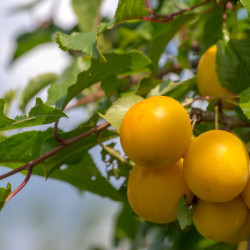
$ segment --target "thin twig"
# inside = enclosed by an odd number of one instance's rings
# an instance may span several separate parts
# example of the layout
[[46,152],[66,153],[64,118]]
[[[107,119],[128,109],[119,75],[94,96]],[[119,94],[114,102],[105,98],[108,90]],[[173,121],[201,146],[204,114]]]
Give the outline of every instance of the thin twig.
[[67,111],[73,108],[80,106],[84,104],[93,102],[101,98],[106,96],[105,92],[102,90],[97,91],[99,92],[94,93],[91,95],[83,97],[78,100],[77,101],[77,102],[70,106],[65,109],[64,111]]
[[215,114],[215,130],[218,130],[219,128],[219,106],[217,105],[214,106]]
[[171,14],[165,15],[160,15],[153,12],[151,8],[148,0],[145,0],[145,3],[146,5],[150,10],[151,17],[140,17],[139,19],[156,22],[163,23],[169,22],[175,18],[173,17],[180,15],[184,13],[192,10],[208,3],[212,1],[213,0],[206,0],[197,4],[192,6],[185,9],[181,9],[178,11]]
[[32,169],[31,166],[28,170],[28,173],[25,179],[18,187],[18,188],[13,191],[8,197],[5,202],[6,203],[11,199],[19,192],[21,191],[28,182],[32,174],[33,167]]
[[207,100],[207,101],[209,100],[216,99],[215,97],[211,96],[204,96],[200,97],[194,98],[190,100],[188,100],[182,103],[182,106],[185,107],[190,105],[196,101],[203,101]]
[[149,0],[145,0],[146,7],[149,9],[151,15],[155,15],[155,14],[151,7]]
[[108,127],[110,124],[107,122],[105,122],[81,134],[69,139],[64,141],[65,143],[66,144],[62,144],[48,152],[34,160],[20,167],[10,171],[0,176],[0,180],[1,180],[14,174],[22,171],[26,169],[34,168],[36,165],[42,162],[53,155],[67,147],[71,144],[80,140],[89,135],[104,129]]
[[54,136],[55,138],[59,143],[66,144],[65,141],[66,140],[61,139],[58,134],[58,127],[59,119],[56,123],[55,121],[54,128]]

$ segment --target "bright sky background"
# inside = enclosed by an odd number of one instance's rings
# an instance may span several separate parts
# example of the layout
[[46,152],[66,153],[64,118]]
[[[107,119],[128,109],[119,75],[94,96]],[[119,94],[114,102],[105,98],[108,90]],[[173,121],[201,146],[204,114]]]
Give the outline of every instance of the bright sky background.
[[[113,219],[119,209],[119,205],[107,199],[103,199],[97,196],[87,193],[81,195],[76,189],[69,185],[58,181],[50,180],[46,182],[43,178],[32,176],[31,180],[21,192],[7,204],[0,214],[0,250],[7,250],[83,250],[87,249],[91,246],[101,246],[111,250],[111,237],[113,226]],[[7,90],[16,88],[23,89],[29,79],[43,73],[51,72],[60,73],[70,60],[67,54],[61,51],[56,44],[43,45],[33,50],[18,60],[11,67],[7,66],[15,44],[15,37],[22,32],[31,30],[36,24],[38,20],[44,20],[49,13],[50,5],[53,0],[46,0],[35,9],[30,16],[26,13],[9,15],[8,12],[12,6],[19,4],[31,2],[24,0],[0,1],[0,46],[1,50],[0,65],[0,98]],[[71,9],[70,0],[59,0],[58,10],[56,17],[56,21],[62,25],[70,27],[76,23],[76,19]],[[117,4],[117,0],[105,0],[102,7],[103,13],[113,16]],[[14,187],[23,181],[23,176],[19,174],[7,180],[1,181],[1,186],[6,185],[7,181],[11,181]],[[70,114],[70,118],[68,122],[65,121],[60,124],[68,129],[71,127],[70,119],[76,121],[80,111]],[[10,115],[16,116],[17,109],[13,107]],[[98,149],[91,153],[98,155]],[[8,169],[2,168],[0,173],[4,172]],[[40,94],[45,99],[45,93]]]

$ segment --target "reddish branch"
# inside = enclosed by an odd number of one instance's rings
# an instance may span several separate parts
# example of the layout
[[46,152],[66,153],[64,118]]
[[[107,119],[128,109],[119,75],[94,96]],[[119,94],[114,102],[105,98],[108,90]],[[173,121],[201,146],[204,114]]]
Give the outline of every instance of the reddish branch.
[[92,128],[89,130],[81,134],[69,139],[65,140],[65,144],[62,144],[43,155],[36,159],[20,167],[10,171],[0,176],[0,180],[1,180],[14,174],[20,172],[24,170],[28,170],[32,169],[37,165],[50,157],[54,155],[58,152],[62,150],[72,144],[90,135],[106,128],[110,125],[107,121],[96,127]]
[[33,168],[29,168],[28,174],[27,175],[25,179],[18,187],[18,188],[13,191],[8,197],[5,202],[6,203],[12,198],[20,191],[21,191],[28,182],[32,174]]
[[178,11],[171,14],[165,15],[160,15],[155,13],[152,9],[150,5],[149,0],[145,0],[145,3],[150,12],[151,16],[147,17],[141,17],[140,19],[148,21],[158,22],[163,23],[169,22],[175,18],[173,17],[175,17],[182,14],[186,12],[188,12],[194,9],[204,5],[212,1],[213,0],[206,0],[195,5],[187,8],[185,9],[181,9]]
[[105,92],[102,90],[97,91],[99,92],[94,93],[91,95],[83,97],[78,100],[77,101],[76,103],[66,108],[65,111],[67,111],[75,107],[77,107],[84,104],[93,102],[105,96]]

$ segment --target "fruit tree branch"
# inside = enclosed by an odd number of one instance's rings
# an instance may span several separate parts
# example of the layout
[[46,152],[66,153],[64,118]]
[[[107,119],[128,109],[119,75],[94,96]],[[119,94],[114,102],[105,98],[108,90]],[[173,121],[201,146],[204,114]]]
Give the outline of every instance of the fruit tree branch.
[[[223,125],[225,126],[224,130],[229,130],[229,131],[236,127],[250,127],[250,123],[241,119],[242,118],[236,117],[230,117],[221,112],[219,112],[218,117],[218,122]],[[208,111],[204,111],[200,109],[196,108],[193,108],[190,114],[190,118],[191,117],[194,115],[196,115],[198,117],[198,121],[196,122],[202,122],[200,121],[207,122],[215,122],[215,112]]]
[[149,0],[145,0],[146,7],[149,9],[151,16],[147,17],[141,17],[140,19],[148,21],[151,21],[163,23],[169,22],[174,19],[174,17],[182,14],[186,12],[188,12],[194,9],[204,5],[212,1],[213,0],[206,0],[195,5],[189,7],[185,9],[181,9],[178,11],[171,14],[165,15],[160,15],[155,13],[152,9],[150,5]]
[[6,203],[12,198],[19,192],[21,191],[28,182],[32,174],[33,168],[29,168],[28,174],[27,175],[25,179],[18,187],[18,188],[13,191],[8,197],[5,202]]
[[110,125],[108,122],[105,122],[101,124],[84,132],[84,133],[78,135],[72,138],[68,139],[64,141],[64,144],[62,144],[48,152],[34,160],[20,167],[10,171],[0,176],[0,180],[1,180],[10,176],[16,173],[20,172],[24,170],[28,170],[32,169],[37,165],[53,155],[67,147],[72,144],[87,136],[97,132],[106,128]]

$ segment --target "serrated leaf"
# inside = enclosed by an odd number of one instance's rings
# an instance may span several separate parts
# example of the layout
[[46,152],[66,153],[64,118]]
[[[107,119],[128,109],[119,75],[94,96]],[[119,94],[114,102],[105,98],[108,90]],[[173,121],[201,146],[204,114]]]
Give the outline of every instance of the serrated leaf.
[[61,109],[63,104],[63,102],[67,93],[68,87],[69,87],[75,83],[77,79],[77,75],[81,72],[88,69],[90,65],[89,61],[84,59],[80,57],[77,57],[69,67],[65,69],[65,70],[61,76],[56,82],[51,85],[48,91],[48,95],[47,104],[50,105],[54,105],[58,108]]
[[249,71],[250,65],[250,40],[229,40],[229,42],[224,41],[218,42],[218,48],[216,58],[216,63],[217,65],[216,70],[221,83],[225,87],[235,93],[239,93],[248,87],[249,87],[250,77]]
[[13,56],[11,60],[11,63],[15,61],[18,58],[32,49],[37,46],[41,44],[52,42],[53,34],[58,31],[62,30],[58,27],[54,25],[50,25],[49,27],[42,29],[43,28],[38,28],[38,29],[31,32],[26,33],[22,33],[16,40],[17,44],[17,46],[14,52]]
[[240,0],[241,4],[242,3],[248,14],[249,19],[250,17],[250,4],[249,0]]
[[88,191],[92,193],[97,194],[104,197],[108,197],[116,201],[121,201],[122,197],[119,193],[119,191],[114,188],[107,180],[107,179],[102,176],[98,169],[95,165],[90,155],[85,151],[80,162],[74,165],[70,165],[64,170],[57,170],[52,173],[50,177],[69,183],[77,188],[81,191]]
[[195,88],[197,82],[197,78],[195,77],[191,78],[182,82],[174,82],[168,79],[160,84],[159,84],[149,92],[147,97],[163,95],[171,96],[172,98],[180,100],[180,99],[184,99],[188,91],[189,90]]
[[97,33],[96,31],[92,31],[90,32],[84,32],[86,33],[80,32],[75,32],[70,35],[68,35],[58,32],[56,37],[56,41],[61,49],[65,51],[69,50],[69,49],[83,52],[87,55],[96,59],[100,59],[100,57],[103,61],[103,56],[100,52],[97,46]]
[[95,29],[96,21],[97,17],[98,19],[99,10],[102,0],[72,0],[72,6],[74,11],[76,15],[77,16],[79,29],[82,31],[90,31]]
[[19,166],[37,158],[40,156],[41,145],[44,139],[49,136],[53,134],[53,129],[49,128],[48,130],[44,131],[29,131],[12,135],[12,136],[6,138],[0,142],[0,165],[14,167]]
[[191,225],[192,223],[192,219],[195,208],[195,207],[193,204],[191,208],[189,208],[187,207],[186,202],[184,196],[182,196],[178,204],[177,212],[177,216],[180,227],[182,230],[186,228],[186,227]]
[[240,100],[239,104],[241,109],[248,119],[250,119],[250,88],[247,88],[246,90],[241,93]]
[[122,120],[128,109],[138,102],[143,100],[144,99],[140,96],[132,94],[128,94],[123,96],[113,103],[111,107],[108,110],[105,115],[100,114],[101,117],[107,121],[116,129],[119,134],[120,131],[120,127]]
[[24,111],[28,102],[42,89],[44,88],[56,80],[59,77],[55,74],[51,73],[46,73],[48,74],[43,74],[36,77],[30,80],[28,84],[22,94],[21,101],[19,107]]
[[15,119],[11,119],[7,117],[4,113],[4,103],[5,103],[3,99],[0,99],[0,131],[4,131],[14,129],[34,126],[47,124],[58,121],[61,117],[67,117],[65,113],[64,113],[60,110],[56,108],[51,107],[43,103],[41,99],[37,97],[36,101],[36,105],[30,110],[28,117],[26,116],[17,116]]
[[67,95],[64,101],[63,107],[65,107],[69,101],[77,95],[84,89],[101,80],[111,75],[131,74],[134,72],[138,72],[145,69],[151,65],[150,59],[138,51],[132,51],[125,54],[121,54],[113,53],[105,55],[107,62],[103,62],[93,59],[91,63],[91,67],[87,71],[83,72],[78,75],[77,82],[73,85],[69,87]]
[[7,188],[0,187],[0,212],[4,206],[6,202],[6,200],[11,193],[11,185],[9,182],[6,187]]
[[[48,159],[42,163],[44,171],[45,177],[49,177],[51,173],[60,167],[65,164],[76,164],[82,159],[82,155],[90,149],[98,144],[97,139],[97,134],[92,134],[70,145]],[[88,122],[79,128],[69,132],[63,133],[59,133],[59,137],[65,140],[71,138],[89,130],[94,127],[92,123]],[[41,154],[45,154],[50,150],[58,146],[59,144],[53,136],[46,138],[42,146]],[[101,142],[117,137],[117,134],[112,131],[104,130],[98,138]]]
[[118,23],[131,19],[136,19],[144,16],[148,16],[149,14],[149,9],[147,8],[144,0],[119,0],[118,6],[116,10],[115,18],[115,22]]
[[153,39],[151,41],[150,47],[149,56],[152,60],[153,64],[158,67],[158,62],[162,53],[163,53],[165,48],[169,41],[170,41],[183,25],[194,19],[197,16],[194,14],[185,14],[187,15],[182,15],[176,18],[172,21],[168,23],[160,24],[154,24],[155,30],[156,30],[154,34],[152,34]]

